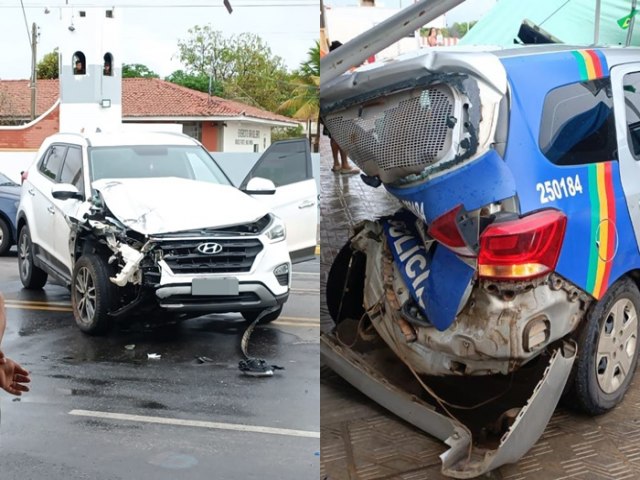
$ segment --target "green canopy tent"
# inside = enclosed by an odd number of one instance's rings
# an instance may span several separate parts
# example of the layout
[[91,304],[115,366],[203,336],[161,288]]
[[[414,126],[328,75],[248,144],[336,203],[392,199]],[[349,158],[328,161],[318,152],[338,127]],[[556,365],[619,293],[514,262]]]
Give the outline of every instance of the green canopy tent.
[[[636,0],[539,0],[535,1],[511,0],[498,0],[496,6],[487,13],[460,41],[460,45],[494,45],[508,47],[523,43],[543,43],[558,42],[577,45],[594,45],[597,37],[597,45],[625,45],[630,27],[633,31],[631,45],[640,45],[640,26],[634,29]],[[599,18],[598,34],[596,38],[596,17]]]

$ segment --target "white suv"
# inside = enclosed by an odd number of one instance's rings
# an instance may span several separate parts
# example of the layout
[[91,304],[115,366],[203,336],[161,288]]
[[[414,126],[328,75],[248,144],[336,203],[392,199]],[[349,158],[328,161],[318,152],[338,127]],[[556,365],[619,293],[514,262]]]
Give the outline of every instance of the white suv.
[[[292,258],[306,259],[315,248],[317,216],[315,183],[311,177],[311,163],[306,140],[276,143],[264,154],[242,184],[243,191],[236,188],[201,144],[189,137],[172,133],[98,134],[55,134],[44,142],[24,181],[17,217],[19,272],[25,289],[43,288],[49,276],[70,288],[75,321],[83,332],[95,334],[105,333],[114,319],[155,311],[154,318],[170,320],[217,312],[240,312],[249,321],[265,311],[264,322],[276,320],[289,294],[291,262],[287,246],[285,222],[271,211],[281,212],[294,231]],[[270,175],[274,181],[259,176],[264,173]]]

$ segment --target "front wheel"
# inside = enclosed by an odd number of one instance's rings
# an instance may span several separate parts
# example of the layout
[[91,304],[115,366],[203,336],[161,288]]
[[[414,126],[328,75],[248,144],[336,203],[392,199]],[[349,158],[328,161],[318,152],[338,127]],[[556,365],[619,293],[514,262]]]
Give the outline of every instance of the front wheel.
[[112,324],[110,314],[115,287],[109,280],[110,274],[106,262],[96,254],[85,254],[75,264],[72,277],[72,288],[71,295],[73,312],[76,323],[82,332],[92,335],[101,335],[106,333]]
[[573,382],[571,390],[571,398],[579,409],[591,415],[598,415],[611,409],[621,402],[630,384],[637,365],[640,330],[638,315],[640,311],[640,293],[635,283],[628,278],[624,278],[613,285],[602,299],[596,303],[587,316],[585,325],[578,340],[578,358],[576,362]]
[[25,224],[21,229],[19,234],[18,249],[18,263],[20,278],[23,285],[26,289],[41,289],[46,284],[48,276],[46,272],[34,265],[34,261],[33,246],[30,235],[29,228]]
[[[272,322],[276,320],[280,315],[283,308],[281,304],[276,310],[272,312],[261,318],[258,324],[267,324]],[[254,310],[250,311],[241,312],[243,317],[247,322],[251,322],[255,321],[259,314],[262,313],[262,310]]]

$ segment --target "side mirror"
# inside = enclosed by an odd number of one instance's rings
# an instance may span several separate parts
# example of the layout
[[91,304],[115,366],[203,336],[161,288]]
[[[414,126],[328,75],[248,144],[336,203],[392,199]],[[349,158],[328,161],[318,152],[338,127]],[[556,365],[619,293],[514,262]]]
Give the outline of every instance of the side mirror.
[[83,196],[75,186],[70,184],[58,184],[52,187],[52,194],[53,198],[60,200],[66,200],[73,199],[82,200]]
[[257,195],[270,195],[275,194],[276,190],[275,184],[271,180],[259,177],[255,177],[250,179],[243,191],[248,194]]

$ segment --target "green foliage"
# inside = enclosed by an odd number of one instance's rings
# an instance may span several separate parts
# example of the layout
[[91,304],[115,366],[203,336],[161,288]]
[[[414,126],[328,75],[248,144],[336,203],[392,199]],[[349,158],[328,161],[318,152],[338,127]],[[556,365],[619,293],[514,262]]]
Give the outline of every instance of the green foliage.
[[299,69],[294,75],[291,81],[293,88],[291,97],[281,103],[278,109],[279,112],[286,113],[299,120],[317,120],[319,113],[320,66],[320,50],[319,43],[317,40],[314,46],[308,50],[307,59],[301,64]]
[[[165,78],[165,80],[191,89],[207,93],[209,93],[210,79],[208,75],[202,74],[189,74],[182,70],[177,70]],[[219,82],[213,81],[211,83],[211,94],[217,96],[223,96],[223,90],[222,86]]]
[[271,136],[271,141],[274,142],[281,140],[296,138],[299,138],[303,136],[303,126],[299,125],[295,127],[276,127],[272,129]]
[[289,76],[282,58],[273,54],[269,46],[256,34],[246,33],[224,37],[221,32],[213,30],[211,25],[191,27],[188,32],[188,37],[178,42],[179,57],[185,68],[185,73],[199,77],[212,75],[213,79],[222,86],[222,96],[273,111],[288,98],[292,89],[288,84]]
[[59,55],[58,48],[56,48],[51,52],[45,54],[41,61],[37,63],[36,70],[36,74],[38,79],[57,79],[59,76]]
[[159,75],[150,69],[146,65],[135,63],[137,64],[123,64],[122,71],[122,78],[159,78]]

